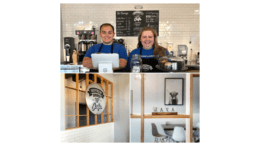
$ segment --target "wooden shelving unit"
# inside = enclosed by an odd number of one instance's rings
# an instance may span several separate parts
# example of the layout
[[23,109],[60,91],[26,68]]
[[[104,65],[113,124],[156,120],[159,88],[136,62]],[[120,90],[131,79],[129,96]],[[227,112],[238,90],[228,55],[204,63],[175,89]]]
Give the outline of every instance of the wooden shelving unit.
[[141,142],[144,142],[144,119],[153,118],[184,118],[189,119],[190,123],[189,127],[190,131],[189,130],[190,138],[190,142],[192,142],[193,132],[193,85],[193,77],[198,77],[200,76],[199,73],[193,73],[195,74],[190,74],[190,112],[189,116],[188,114],[168,115],[160,115],[144,114],[144,80],[144,74],[141,75],[142,79],[141,77],[141,115],[133,114],[130,115],[131,118],[140,118],[141,120]]
[[[69,128],[65,127],[65,130],[79,128],[79,127],[83,127],[97,125],[97,115],[95,115],[95,124],[91,125],[90,124],[89,120],[90,112],[88,107],[86,107],[86,114],[84,115],[80,115],[79,112],[79,93],[84,93],[84,96],[86,96],[86,90],[90,83],[97,83],[97,79],[98,77],[101,81],[101,86],[105,92],[106,94],[105,96],[107,101],[106,106],[107,111],[106,113],[102,112],[101,117],[101,123],[98,124],[104,124],[104,120],[104,116],[106,116],[107,120],[105,123],[108,123],[114,122],[113,115],[113,83],[110,81],[99,75],[94,73],[93,75],[94,77],[94,81],[90,79],[89,78],[89,74],[86,74],[85,81],[86,79],[86,84],[84,88],[84,89],[79,88],[79,74],[74,74],[76,75],[76,79],[75,83],[67,85],[65,84],[65,91],[66,89],[70,89],[74,90],[73,92],[77,91],[76,92],[76,115],[66,115],[66,97],[65,100],[65,126],[66,124],[66,117],[76,117],[77,120],[76,127]],[[85,126],[79,126],[79,117],[87,117],[87,122]],[[111,112],[109,112],[109,104],[108,99],[111,99]],[[106,89],[104,89],[104,87],[103,83],[107,84],[106,85]],[[109,122],[109,115],[111,115],[111,121]],[[111,89],[109,91],[108,85],[110,85]],[[65,92],[65,97],[68,96]],[[66,83],[66,75],[65,77],[65,81]],[[111,95],[108,94],[111,93]]]

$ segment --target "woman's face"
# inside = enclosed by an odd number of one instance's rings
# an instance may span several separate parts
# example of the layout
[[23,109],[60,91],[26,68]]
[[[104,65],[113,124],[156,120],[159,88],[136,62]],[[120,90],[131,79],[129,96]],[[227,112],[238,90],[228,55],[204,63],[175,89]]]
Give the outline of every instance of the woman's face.
[[154,36],[152,32],[153,31],[144,31],[141,36],[141,40],[140,40],[144,48],[145,47],[148,48],[146,47],[151,47],[154,43]]

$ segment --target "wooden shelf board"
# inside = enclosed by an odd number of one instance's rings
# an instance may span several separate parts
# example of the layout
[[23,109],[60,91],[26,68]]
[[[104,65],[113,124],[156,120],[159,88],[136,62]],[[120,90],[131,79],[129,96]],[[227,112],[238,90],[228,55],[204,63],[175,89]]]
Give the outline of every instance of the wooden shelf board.
[[79,91],[83,92],[87,92],[84,90],[80,90],[79,88]]
[[148,114],[150,115],[147,114],[143,116],[145,117],[143,118],[190,118],[190,116],[188,115],[178,114],[180,115],[154,115]]
[[78,88],[74,87],[65,86],[65,88],[67,88],[77,90],[77,89]]
[[141,115],[137,115],[131,114],[131,118],[141,118]]
[[[156,115],[146,114],[145,113],[144,118],[190,118],[190,115],[178,114],[180,115]],[[141,115],[137,115],[133,114],[132,113],[131,118],[141,118]]]

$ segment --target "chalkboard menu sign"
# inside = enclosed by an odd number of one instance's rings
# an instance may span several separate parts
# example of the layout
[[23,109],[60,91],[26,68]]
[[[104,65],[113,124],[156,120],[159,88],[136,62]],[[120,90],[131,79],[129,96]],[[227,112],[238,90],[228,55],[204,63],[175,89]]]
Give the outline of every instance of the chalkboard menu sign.
[[153,28],[154,28],[157,33],[158,37],[159,35],[159,10],[154,10],[156,11],[116,11],[116,35],[119,36],[123,37],[124,36],[138,36],[139,33],[143,27],[149,26]]

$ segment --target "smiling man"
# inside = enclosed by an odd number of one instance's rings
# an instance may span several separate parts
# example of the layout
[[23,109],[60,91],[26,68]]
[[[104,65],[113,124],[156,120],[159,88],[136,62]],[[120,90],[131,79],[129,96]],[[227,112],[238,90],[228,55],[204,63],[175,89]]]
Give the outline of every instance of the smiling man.
[[126,67],[128,57],[127,56],[126,50],[124,46],[119,44],[113,43],[113,38],[115,34],[114,32],[114,28],[111,24],[107,23],[105,23],[100,26],[100,36],[103,42],[103,43],[91,46],[86,53],[83,60],[83,66],[92,69],[89,71],[94,72],[98,72],[93,67],[91,56],[91,54],[96,53],[118,53],[119,55],[119,68],[114,68],[112,69],[116,72],[120,72],[124,71],[122,69]]

